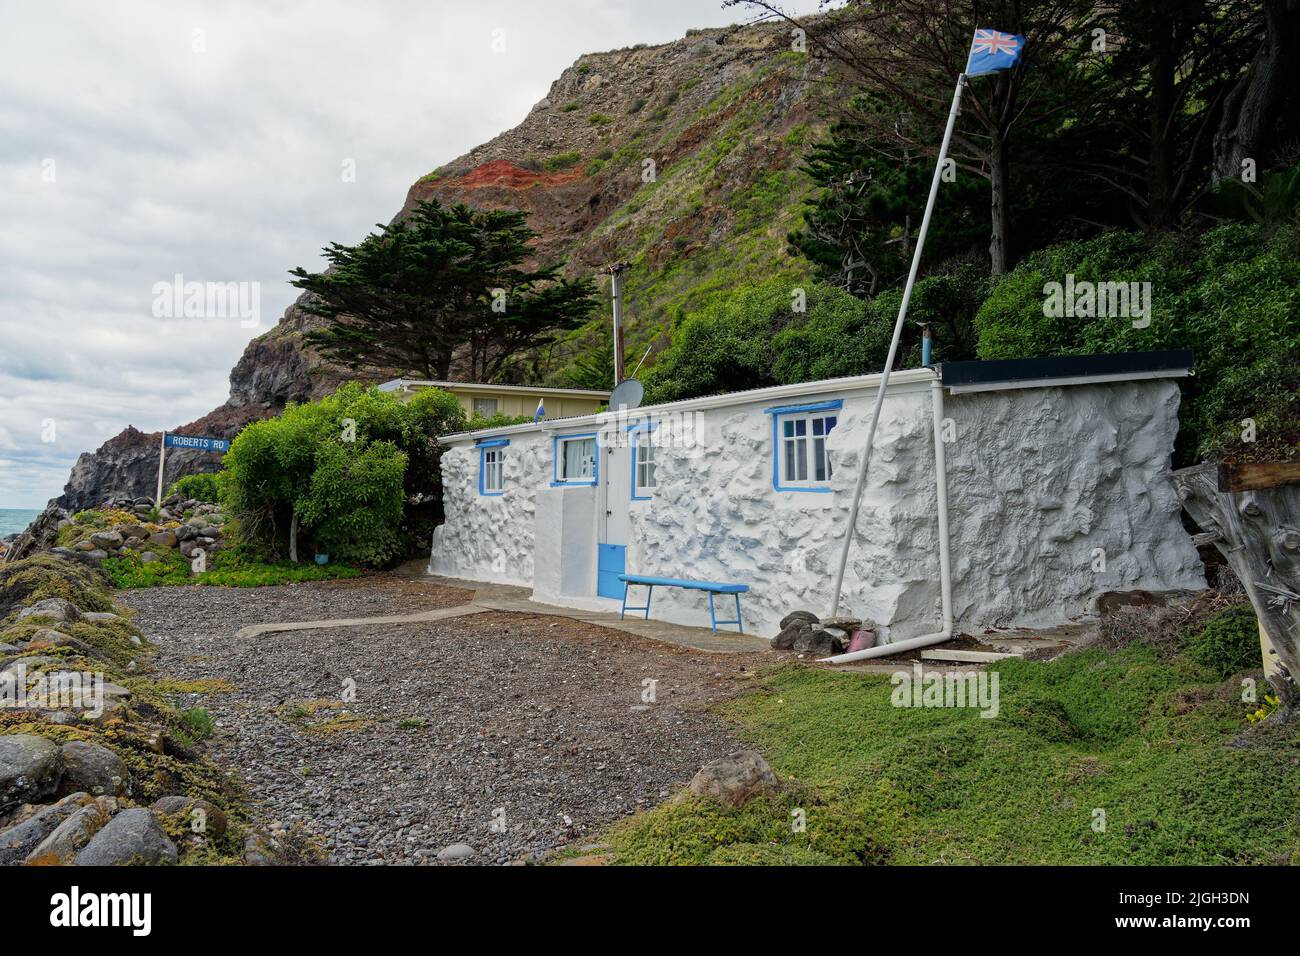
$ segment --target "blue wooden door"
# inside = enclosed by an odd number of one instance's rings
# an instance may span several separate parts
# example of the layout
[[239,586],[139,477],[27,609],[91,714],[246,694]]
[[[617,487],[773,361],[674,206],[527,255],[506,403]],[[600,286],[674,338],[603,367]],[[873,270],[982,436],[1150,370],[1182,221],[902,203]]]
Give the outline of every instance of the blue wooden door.
[[621,600],[624,593],[624,584],[618,577],[626,572],[626,545],[600,544],[598,548],[598,571],[597,592],[599,596]]

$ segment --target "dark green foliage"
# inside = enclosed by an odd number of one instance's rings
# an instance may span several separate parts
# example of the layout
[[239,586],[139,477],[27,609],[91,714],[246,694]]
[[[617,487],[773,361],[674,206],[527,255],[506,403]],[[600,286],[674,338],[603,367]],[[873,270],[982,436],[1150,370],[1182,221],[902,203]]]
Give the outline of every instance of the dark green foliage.
[[1209,670],[1221,681],[1243,671],[1261,668],[1261,644],[1258,623],[1251,606],[1243,605],[1228,609],[1214,618],[1200,631],[1187,639],[1185,649],[1187,656]]
[[[901,291],[891,290],[855,307],[842,299],[836,299],[836,307],[810,311],[806,321],[783,328],[772,341],[776,355],[774,374],[779,382],[788,383],[877,372],[883,370],[901,299]],[[974,318],[990,282],[980,269],[970,265],[958,267],[952,274],[931,276],[916,283],[894,367],[914,367],[920,363],[922,334],[919,323],[930,323],[934,340],[934,360],[957,360],[974,357]]]
[[215,473],[203,473],[184,476],[173,483],[168,490],[168,495],[177,494],[183,499],[192,499],[202,502],[214,503],[218,501],[218,489]]
[[1268,170],[1261,173],[1257,183],[1247,183],[1237,179],[1228,180],[1221,184],[1207,204],[1215,214],[1242,222],[1262,224],[1269,227],[1281,226],[1295,219],[1300,210],[1300,163],[1288,169]]
[[714,300],[699,311],[685,317],[674,329],[672,344],[659,357],[656,363],[644,376],[647,403],[657,403],[704,395],[762,387],[774,384],[772,333],[799,317],[791,309],[791,285],[778,281],[734,290],[731,296]]
[[[884,368],[902,294],[895,289],[865,302],[840,289],[817,282],[775,278],[756,285],[743,286],[684,317],[674,329],[673,342],[644,377],[648,402],[660,402],[766,386],[872,373]],[[960,266],[950,275],[935,275],[917,283],[896,361],[896,367],[916,366],[920,361],[921,322],[931,322],[936,340],[936,357],[952,360],[970,357],[974,341],[973,318],[988,285],[987,278],[974,266]],[[806,312],[792,310],[795,289],[804,290]]]
[[[1286,458],[1300,449],[1300,433],[1295,416],[1297,380],[1300,375],[1300,227],[1292,224],[1271,232],[1257,225],[1224,225],[1203,234],[1168,234],[1153,238],[1134,232],[1109,232],[1091,240],[1062,244],[1035,253],[1008,275],[998,278],[976,318],[981,359],[1187,348],[1195,352],[1196,376],[1184,382],[1176,460],[1186,464],[1235,446],[1243,418],[1255,420],[1259,440],[1252,453],[1272,449]],[[1152,314],[1149,328],[1135,328],[1131,318],[1052,317],[1044,314],[1045,283],[1065,281],[1067,273],[1091,282],[1151,282]]]
[[[923,157],[898,158],[884,155],[869,126],[847,122],[835,125],[825,141],[813,145],[806,156],[804,169],[820,189],[806,207],[803,226],[788,235],[791,251],[812,262],[816,277],[864,298],[901,285],[907,271],[933,173],[933,163]],[[943,190],[941,212],[933,219],[926,242],[926,260],[933,264],[977,246],[988,235],[987,184],[967,174]],[[866,97],[858,101],[859,108],[870,105]]]
[[557,331],[579,327],[593,308],[591,281],[561,279],[556,268],[529,269],[521,265],[534,253],[530,243],[536,236],[521,212],[505,210],[475,210],[463,205],[445,207],[435,201],[424,201],[400,221],[381,227],[354,247],[333,243],[323,251],[330,268],[318,274],[295,268],[293,285],[312,294],[301,302],[302,309],[329,320],[323,328],[308,332],[305,339],[329,358],[349,368],[407,370],[430,379],[447,380],[454,355],[468,362],[471,381],[490,381],[513,355],[548,344]]
[[429,532],[440,516],[441,490],[437,436],[463,430],[466,424],[459,402],[450,394],[437,389],[422,390],[406,403],[390,394],[351,383],[319,402],[289,406],[280,417],[247,426],[232,444],[219,480],[224,502],[239,519],[244,536],[278,556],[286,555],[292,515],[299,516],[300,554],[327,553],[337,559],[375,565],[387,562],[426,542]]

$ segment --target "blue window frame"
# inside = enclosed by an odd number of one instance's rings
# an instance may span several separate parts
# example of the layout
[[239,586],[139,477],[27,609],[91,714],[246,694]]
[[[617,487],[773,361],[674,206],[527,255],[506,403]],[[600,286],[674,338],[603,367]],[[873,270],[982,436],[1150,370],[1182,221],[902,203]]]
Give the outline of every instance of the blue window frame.
[[628,426],[629,440],[631,447],[631,464],[630,499],[636,501],[645,501],[652,500],[657,481],[656,448],[652,433],[655,426],[653,422],[647,421]]
[[773,417],[773,486],[776,491],[829,493],[832,465],[827,445],[829,435],[836,425],[843,404],[840,400],[768,408],[764,411]]
[[555,436],[553,440],[554,474],[552,486],[595,486],[599,479],[599,447],[596,432],[570,435]]
[[479,494],[483,496],[501,496],[504,491],[504,475],[505,447],[510,444],[509,439],[489,439],[476,442],[480,451],[479,486]]

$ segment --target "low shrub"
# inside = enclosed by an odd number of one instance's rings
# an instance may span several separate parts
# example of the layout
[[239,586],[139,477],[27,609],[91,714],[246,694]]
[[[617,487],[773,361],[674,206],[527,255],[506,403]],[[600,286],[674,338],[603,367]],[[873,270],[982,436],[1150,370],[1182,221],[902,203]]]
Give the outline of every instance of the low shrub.
[[219,502],[219,493],[216,475],[212,473],[202,473],[184,476],[172,484],[168,491],[168,495],[178,495],[183,499],[193,499],[201,502],[214,503]]
[[[1179,465],[1216,455],[1293,457],[1300,449],[1297,394],[1300,382],[1300,222],[1280,228],[1240,224],[1223,225],[1204,233],[1171,234],[1152,238],[1136,232],[1111,231],[1093,239],[1052,246],[1027,256],[1013,271],[996,279],[977,316],[979,358],[988,359],[1190,348],[1195,354],[1196,376],[1183,381],[1176,459]],[[1055,317],[1044,313],[1046,282],[1064,283],[1068,274],[1080,282],[1113,283],[1150,282],[1151,308],[1148,325],[1137,327],[1130,315]],[[1242,420],[1255,421],[1254,442],[1241,442]]]
[[1262,655],[1258,622],[1251,607],[1247,605],[1239,605],[1228,609],[1209,621],[1204,628],[1188,637],[1184,649],[1188,657],[1210,670],[1221,681],[1243,671],[1262,667]]

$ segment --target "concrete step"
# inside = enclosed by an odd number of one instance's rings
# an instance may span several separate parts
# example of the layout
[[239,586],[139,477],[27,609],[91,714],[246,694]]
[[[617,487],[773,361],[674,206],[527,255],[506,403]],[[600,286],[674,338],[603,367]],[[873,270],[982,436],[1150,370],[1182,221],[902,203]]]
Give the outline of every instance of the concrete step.
[[1011,658],[1023,657],[1023,653],[1004,653],[957,649],[930,648],[920,651],[921,660],[945,661],[953,661],[973,663],[986,663]]

